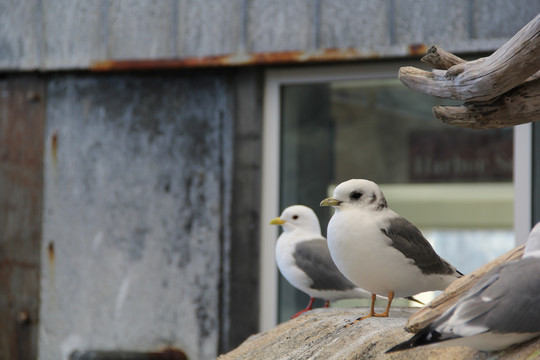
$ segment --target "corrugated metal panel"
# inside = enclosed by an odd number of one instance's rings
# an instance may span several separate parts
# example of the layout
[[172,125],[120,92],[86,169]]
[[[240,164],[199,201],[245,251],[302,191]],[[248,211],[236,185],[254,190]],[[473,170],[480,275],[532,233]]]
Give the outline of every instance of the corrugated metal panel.
[[47,96],[44,165],[44,199],[40,345],[39,354],[42,359],[59,359],[77,350],[119,350],[142,353],[155,352],[165,346],[181,349],[192,359],[216,359],[220,321],[219,308],[222,236],[225,220],[222,215],[226,191],[223,174],[231,172],[232,140],[225,140],[224,128],[231,125],[233,115],[228,83],[224,76],[142,75],[125,74],[108,76],[78,75],[56,75],[47,84]]
[[[375,53],[382,57],[407,56],[407,49],[411,44],[422,43],[429,46],[434,43],[454,53],[488,51],[496,49],[529,21],[540,11],[540,3],[536,0],[480,0],[476,1],[456,0],[450,6],[446,0],[389,0],[376,2],[365,0],[321,0],[315,1],[233,0],[222,2],[181,0],[150,2],[144,0],[91,2],[83,0],[59,0],[52,2],[29,0],[3,4],[0,13],[0,70],[26,70],[87,69],[96,60],[109,60],[136,59],[140,60],[205,58],[219,54],[299,52],[303,54],[326,49],[338,48],[342,51],[354,49],[363,54]],[[293,57],[290,62],[303,62],[302,57]],[[327,61],[339,61],[335,56]]]

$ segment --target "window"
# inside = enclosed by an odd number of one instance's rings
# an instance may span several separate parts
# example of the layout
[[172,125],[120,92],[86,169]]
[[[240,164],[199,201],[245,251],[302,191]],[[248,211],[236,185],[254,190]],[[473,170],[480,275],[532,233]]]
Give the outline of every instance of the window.
[[[310,206],[318,214],[324,236],[330,215],[329,209],[318,207],[320,201],[331,194],[335,185],[352,178],[367,178],[381,185],[391,208],[407,218],[421,229],[440,254],[464,272],[469,272],[514,247],[514,129],[476,131],[444,125],[432,117],[431,107],[450,102],[418,94],[404,87],[396,77],[399,67],[407,64],[388,63],[364,65],[356,67],[289,70],[276,70],[269,73],[266,83],[263,188],[263,221],[275,217],[287,206],[298,204]],[[287,319],[307,303],[307,295],[295,290],[283,279],[277,277],[273,254],[277,231],[263,225],[262,244],[263,301],[262,328]]]

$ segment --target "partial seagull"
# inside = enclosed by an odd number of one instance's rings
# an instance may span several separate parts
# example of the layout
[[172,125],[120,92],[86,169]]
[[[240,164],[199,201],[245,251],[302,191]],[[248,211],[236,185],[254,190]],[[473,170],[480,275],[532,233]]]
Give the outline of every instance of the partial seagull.
[[316,297],[327,301],[324,307],[328,307],[330,301],[354,298],[369,298],[370,293],[356,286],[339,272],[330,255],[326,240],[321,234],[318,218],[311,208],[301,205],[294,205],[285,209],[280,216],[272,220],[269,224],[282,226],[284,231],[278,238],[275,250],[276,262],[281,273],[292,285],[310,296],[310,300],[306,308],[295,314],[292,319],[311,309]]
[[515,344],[521,343],[540,335],[540,223],[537,223],[530,233],[522,259],[500,265],[486,274],[457,302],[438,318],[407,341],[397,345],[386,352],[391,352],[408,349],[413,347],[433,344],[435,346],[466,346],[485,351],[495,351],[502,350]]
[[[380,188],[372,181],[361,179],[353,179],[340,184],[335,188],[334,196],[323,200],[320,206],[333,206],[336,210],[329,223],[327,234],[330,253],[339,270],[352,282],[371,293],[371,306],[369,314],[357,319],[357,321],[370,317],[387,317],[394,297],[405,297],[431,290],[443,290],[455,280],[463,275],[453,266],[439,256],[422,234],[413,224],[390,209]],[[376,295],[387,296],[388,300],[384,313],[375,313],[374,306]]]

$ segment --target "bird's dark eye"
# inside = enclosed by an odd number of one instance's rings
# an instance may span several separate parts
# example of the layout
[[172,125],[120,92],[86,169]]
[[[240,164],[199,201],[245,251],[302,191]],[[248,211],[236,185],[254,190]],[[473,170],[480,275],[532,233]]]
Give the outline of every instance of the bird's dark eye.
[[351,198],[356,200],[360,198],[362,195],[362,193],[360,192],[355,191],[350,194],[350,196]]
[[293,217],[291,217],[295,220],[298,219],[299,216],[297,215],[293,215]]

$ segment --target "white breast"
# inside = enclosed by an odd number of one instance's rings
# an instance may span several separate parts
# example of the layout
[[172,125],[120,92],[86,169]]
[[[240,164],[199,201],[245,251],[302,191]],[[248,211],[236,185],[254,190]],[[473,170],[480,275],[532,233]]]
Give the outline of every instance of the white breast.
[[330,252],[334,261],[342,273],[358,286],[378,295],[386,296],[390,290],[394,290],[395,296],[399,297],[412,295],[429,290],[441,290],[445,288],[455,279],[454,277],[435,275],[423,275],[419,268],[415,266],[413,260],[407,258],[400,252],[391,246],[392,241],[381,232],[376,220],[372,215],[360,209],[338,211],[331,219],[328,228],[328,241]]

